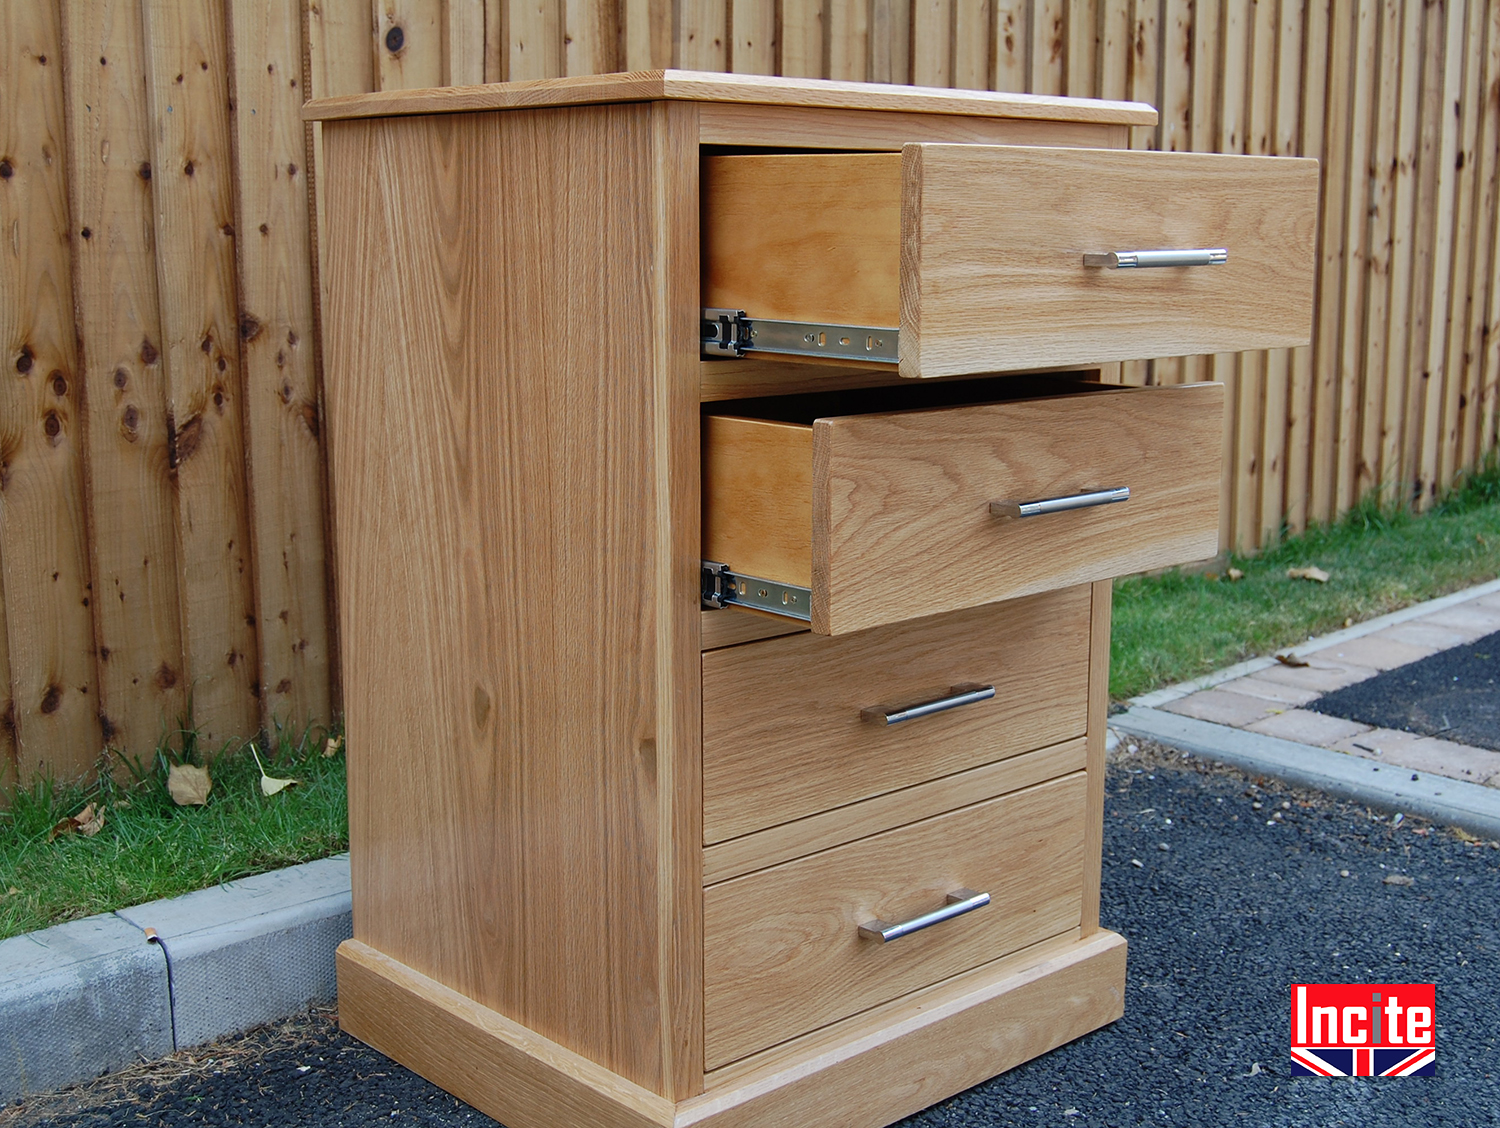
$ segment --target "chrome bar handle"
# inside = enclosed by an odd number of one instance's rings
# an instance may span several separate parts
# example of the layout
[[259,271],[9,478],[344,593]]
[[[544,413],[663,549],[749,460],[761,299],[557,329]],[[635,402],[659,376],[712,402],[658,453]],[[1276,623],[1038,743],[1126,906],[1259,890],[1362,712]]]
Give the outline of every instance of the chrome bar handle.
[[863,708],[860,714],[861,720],[885,726],[923,717],[993,698],[996,692],[992,685],[965,685],[951,687],[949,695],[936,699],[907,706],[880,705]]
[[1071,495],[1030,501],[1003,500],[992,500],[989,504],[990,515],[998,518],[1019,519],[1099,506],[1127,501],[1130,497],[1130,487],[1118,487],[1107,489],[1086,491]]
[[1083,254],[1084,267],[1123,268],[1174,267],[1221,265],[1227,263],[1227,248],[1205,248],[1198,249],[1122,251]]
[[989,904],[991,899],[988,893],[963,888],[946,894],[946,906],[903,922],[892,923],[877,919],[859,926],[859,936],[887,943],[973,911]]

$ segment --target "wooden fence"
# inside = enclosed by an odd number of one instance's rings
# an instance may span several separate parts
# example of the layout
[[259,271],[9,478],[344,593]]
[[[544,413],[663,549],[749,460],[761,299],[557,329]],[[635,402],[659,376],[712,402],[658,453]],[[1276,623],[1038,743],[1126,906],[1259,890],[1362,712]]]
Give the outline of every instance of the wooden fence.
[[1312,155],[1324,162],[1318,311],[1312,348],[1124,365],[1123,380],[1166,383],[1215,377],[1230,385],[1223,543],[1247,548],[1343,510],[1374,488],[1422,505],[1495,442],[1500,354],[1497,206],[1500,184],[1500,0],[293,0],[7,0],[0,8],[0,326],[6,375],[0,388],[0,763],[10,773],[86,771],[105,744],[140,754],[184,720],[211,742],[331,716],[338,708],[320,421],[315,167],[320,138],[298,118],[304,97],[664,66],[1138,99],[1160,107],[1161,125],[1134,134],[1136,148]]

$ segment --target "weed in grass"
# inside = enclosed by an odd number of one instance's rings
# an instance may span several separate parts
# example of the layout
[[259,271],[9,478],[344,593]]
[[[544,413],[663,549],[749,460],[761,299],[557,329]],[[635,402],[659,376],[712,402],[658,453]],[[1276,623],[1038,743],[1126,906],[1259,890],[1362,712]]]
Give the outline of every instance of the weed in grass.
[[[261,773],[247,748],[230,746],[210,760],[214,787],[204,807],[177,807],[165,787],[170,764],[199,753],[193,739],[175,741],[181,752],[170,751],[167,739],[147,761],[134,763],[107,756],[92,785],[62,784],[46,779],[10,791],[8,809],[0,809],[0,938],[197,889],[347,850],[347,803],[343,754],[324,756],[330,732],[317,725],[299,734],[277,732],[274,749],[261,749],[261,758],[277,775],[297,777],[300,785],[273,796],[262,795]],[[49,841],[51,827],[91,802],[103,806],[106,824],[96,836],[65,835]]]
[[[1114,584],[1111,695],[1119,700],[1195,677],[1345,626],[1500,576],[1500,464],[1493,453],[1482,468],[1460,483],[1426,514],[1417,515],[1374,498],[1362,502],[1336,523],[1286,537],[1257,556],[1233,554],[1226,564],[1244,573],[1234,582],[1221,575],[1176,572],[1123,579]],[[1288,568],[1318,565],[1331,575],[1324,584],[1287,579]]]

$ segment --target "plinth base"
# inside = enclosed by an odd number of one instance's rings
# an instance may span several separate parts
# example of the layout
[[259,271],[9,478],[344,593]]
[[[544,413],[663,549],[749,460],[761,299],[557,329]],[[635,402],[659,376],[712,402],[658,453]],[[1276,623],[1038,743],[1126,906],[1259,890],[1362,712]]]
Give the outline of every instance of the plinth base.
[[511,1128],[687,1128],[762,1128],[782,1124],[808,1128],[880,1128],[1117,1019],[1123,1012],[1126,941],[1114,932],[1100,932],[1080,941],[1075,933],[1032,948],[708,1074],[703,1094],[677,1103],[652,1093],[353,939],[338,949],[339,1016],[346,1031]]

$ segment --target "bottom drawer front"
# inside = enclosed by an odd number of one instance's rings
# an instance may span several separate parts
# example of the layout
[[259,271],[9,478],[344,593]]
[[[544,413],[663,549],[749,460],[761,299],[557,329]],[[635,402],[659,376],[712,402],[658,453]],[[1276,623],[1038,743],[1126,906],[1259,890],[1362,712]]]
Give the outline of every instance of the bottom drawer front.
[[[705,889],[705,1068],[712,1069],[1077,926],[1081,919],[1085,810],[1085,775],[1079,772],[1012,794],[867,838]],[[907,921],[943,907],[950,893],[988,892],[990,904],[887,943],[860,934],[861,925]]]

